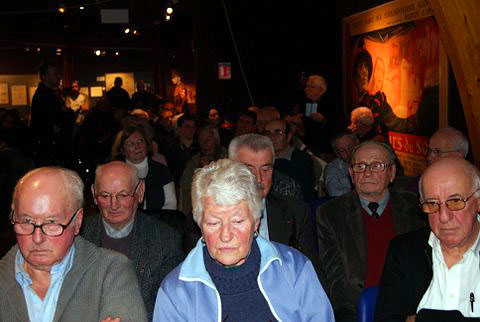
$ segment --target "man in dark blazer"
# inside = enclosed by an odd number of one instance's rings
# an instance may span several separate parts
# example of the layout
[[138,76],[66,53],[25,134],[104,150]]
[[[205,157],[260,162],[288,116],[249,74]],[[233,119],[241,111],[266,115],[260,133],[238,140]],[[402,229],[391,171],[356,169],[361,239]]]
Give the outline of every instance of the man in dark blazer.
[[256,176],[261,196],[265,205],[259,227],[259,234],[264,238],[298,248],[311,260],[318,272],[318,254],[314,243],[313,232],[310,221],[310,214],[308,206],[302,201],[281,195],[270,191],[272,186],[273,174],[273,166],[275,158],[274,149],[272,142],[268,137],[256,134],[246,134],[237,137],[232,140],[229,146],[229,158],[246,164]]
[[[480,274],[478,254],[480,248],[478,237],[480,226],[478,215],[480,208],[480,177],[478,171],[473,165],[457,157],[439,159],[426,169],[420,180],[420,197],[423,211],[427,213],[430,228],[426,228],[397,237],[390,243],[380,284],[375,321],[413,321],[423,314],[425,318],[432,318],[431,314],[441,313],[442,318],[435,320],[452,321],[442,310],[458,310],[464,317],[480,317],[480,306],[474,296],[480,294],[480,286],[478,282]],[[457,296],[450,295],[457,292]]]
[[388,186],[395,178],[395,155],[388,145],[376,142],[364,142],[356,147],[352,153],[352,159],[349,170],[356,190],[328,202],[320,207],[317,214],[317,226],[320,262],[326,277],[325,288],[335,312],[337,321],[356,321],[356,305],[360,294],[363,288],[378,285],[380,278],[389,241],[395,236],[420,228],[423,224],[419,212],[415,195],[408,193],[389,190]]
[[114,161],[97,168],[95,182],[92,186],[92,191],[95,203],[99,206],[100,213],[86,218],[81,233],[83,237],[97,245],[117,251],[124,254],[133,262],[139,282],[140,288],[147,310],[148,316],[151,321],[156,295],[160,284],[164,277],[184,259],[180,235],[171,227],[137,210],[138,206],[143,200],[145,186],[143,181],[138,181],[136,168],[121,161]]

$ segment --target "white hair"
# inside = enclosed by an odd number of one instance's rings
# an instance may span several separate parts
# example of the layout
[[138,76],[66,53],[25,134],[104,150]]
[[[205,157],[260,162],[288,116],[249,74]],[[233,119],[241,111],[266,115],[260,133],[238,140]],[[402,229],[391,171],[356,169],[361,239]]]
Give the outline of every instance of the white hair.
[[203,200],[209,197],[213,197],[215,202],[218,206],[227,206],[236,205],[243,201],[247,201],[250,212],[256,222],[260,219],[263,206],[257,186],[256,178],[248,168],[247,166],[239,162],[227,159],[221,159],[196,170],[193,177],[192,186],[192,198],[193,218],[200,227],[203,216]]
[[250,133],[235,137],[230,143],[228,149],[228,153],[229,159],[239,161],[237,155],[239,150],[244,147],[256,153],[260,151],[266,150],[270,150],[272,154],[272,163],[275,159],[275,152],[273,144],[270,138],[262,135]]

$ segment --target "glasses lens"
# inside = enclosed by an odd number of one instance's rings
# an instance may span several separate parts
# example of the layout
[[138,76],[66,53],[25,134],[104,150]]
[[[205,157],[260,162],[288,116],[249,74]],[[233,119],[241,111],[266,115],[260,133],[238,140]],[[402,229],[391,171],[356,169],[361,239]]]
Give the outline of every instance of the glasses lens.
[[63,227],[57,224],[44,224],[42,227],[43,232],[47,235],[50,236],[56,236],[61,235],[63,231]]
[[422,205],[422,209],[424,213],[430,214],[438,211],[439,209],[439,204],[434,202],[424,202]]
[[366,168],[366,165],[362,163],[356,163],[358,164],[353,164],[352,168],[354,172],[360,173],[358,172],[364,172]]
[[370,165],[370,169],[375,172],[381,172],[385,169],[386,165],[386,164],[378,162],[375,162]]
[[452,199],[445,201],[447,208],[453,211],[461,210],[465,208],[466,202],[461,199]]
[[29,223],[15,223],[13,227],[14,227],[15,234],[16,233],[20,235],[30,235],[33,231],[34,228],[33,224]]

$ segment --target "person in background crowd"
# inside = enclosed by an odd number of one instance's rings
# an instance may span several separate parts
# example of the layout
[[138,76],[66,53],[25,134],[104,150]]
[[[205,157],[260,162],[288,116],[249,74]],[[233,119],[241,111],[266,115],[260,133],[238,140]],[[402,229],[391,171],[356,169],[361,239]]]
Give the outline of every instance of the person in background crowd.
[[123,82],[122,77],[116,77],[114,81],[114,86],[110,90],[106,92],[106,97],[109,101],[112,108],[116,110],[120,109],[125,111],[129,109],[131,104],[130,97],[127,91],[122,88]]
[[375,316],[375,321],[387,321],[410,322],[423,319],[430,321],[464,321],[463,317],[480,317],[480,307],[478,297],[480,293],[479,250],[479,235],[480,225],[478,219],[480,208],[480,176],[478,170],[473,165],[459,157],[446,157],[437,160],[424,171],[419,182],[420,200],[421,207],[428,217],[429,227],[397,237],[390,244],[380,284]]
[[256,113],[246,110],[242,110],[244,111],[241,111],[238,117],[237,123],[237,127],[235,132],[235,136],[238,136],[246,134],[253,133],[256,131]]
[[147,316],[135,273],[131,264],[124,256],[106,249],[97,247],[78,236],[83,218],[83,184],[79,176],[71,170],[54,167],[45,167],[32,170],[18,181],[13,197],[11,219],[18,243],[0,261],[0,321],[96,321],[109,322],[113,321],[132,322],[147,321]]
[[315,197],[315,175],[313,162],[310,156],[305,152],[295,148],[290,143],[292,135],[285,120],[279,120],[273,120],[266,123],[264,134],[271,139],[275,150],[275,160],[274,169],[284,174],[289,176],[298,182],[301,186],[304,199],[307,202],[312,201]]
[[468,153],[469,147],[469,143],[466,137],[458,130],[452,127],[448,127],[437,130],[430,138],[427,153],[427,162],[429,165],[438,160],[445,157],[457,157],[463,159],[465,159]]
[[142,209],[149,213],[160,212],[162,209],[177,210],[177,202],[174,182],[168,167],[151,159],[152,151],[151,141],[147,136],[143,127],[138,125],[130,125],[122,131],[122,135],[120,141],[121,150],[126,162],[137,168],[139,179],[145,180],[145,195],[141,197],[143,200]]
[[80,88],[78,80],[74,80],[71,87],[70,93],[66,97],[65,102],[65,106],[70,109],[76,113],[83,113],[87,112],[90,108],[89,96],[83,93],[80,93]]
[[132,96],[131,101],[131,105],[132,105],[134,109],[141,108],[145,109],[150,108],[153,106],[156,96],[152,93],[148,91],[147,91],[145,82],[143,80],[139,80],[136,85],[137,90]]
[[280,119],[280,114],[277,109],[273,106],[265,106],[265,107],[258,109],[256,113],[257,114],[256,123],[257,133],[262,134],[264,133],[266,123],[270,121]]
[[333,139],[331,143],[337,158],[328,164],[325,169],[325,187],[328,195],[334,197],[340,196],[352,190],[352,186],[349,174],[349,167],[352,151],[359,142],[357,137],[355,135],[348,133],[342,133]]
[[356,107],[351,113],[351,123],[348,128],[353,134],[355,134],[360,142],[369,141],[388,142],[388,132],[385,126],[379,123],[375,125],[374,120],[374,116],[371,109],[367,107]]
[[95,181],[91,188],[95,204],[101,213],[85,218],[81,234],[86,239],[98,246],[114,250],[123,254],[131,260],[134,265],[149,318],[151,321],[157,291],[164,277],[183,260],[182,248],[180,235],[172,228],[166,224],[142,212],[139,207],[142,203],[145,192],[145,181],[138,179],[137,169],[133,166],[120,161],[114,161],[97,167]]
[[154,312],[154,321],[184,321],[191,320],[208,321],[212,320],[221,321],[334,321],[332,308],[318,280],[311,262],[302,254],[294,249],[278,243],[268,241],[257,235],[263,205],[255,177],[244,164],[226,159],[222,159],[196,171],[192,186],[192,201],[195,220],[201,229],[202,237],[183,263],[168,275],[159,289]]
[[367,141],[355,147],[352,152],[352,157],[349,170],[355,190],[329,201],[321,206],[317,213],[317,228],[320,262],[326,275],[325,289],[332,303],[337,321],[356,321],[356,308],[358,299],[362,290],[379,284],[389,241],[397,235],[418,229],[424,225],[423,221],[419,215],[416,196],[408,192],[402,192],[388,189],[389,184],[394,180],[396,172],[395,155],[392,149],[386,144],[372,141]]

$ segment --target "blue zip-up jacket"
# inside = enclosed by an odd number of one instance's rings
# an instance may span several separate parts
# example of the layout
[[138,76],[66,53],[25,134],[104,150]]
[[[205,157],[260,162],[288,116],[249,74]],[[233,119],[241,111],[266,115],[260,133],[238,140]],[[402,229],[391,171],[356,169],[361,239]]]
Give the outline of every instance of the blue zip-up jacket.
[[[319,321],[326,322],[335,321],[331,305],[320,283],[310,260],[293,248],[258,237],[256,239],[261,254],[260,271],[257,279],[260,290],[267,302],[272,313],[278,321]],[[175,268],[163,281],[158,292],[155,305],[153,321],[199,321],[203,322],[210,321],[221,322],[222,313],[220,296],[211,278],[205,268],[202,247],[202,243],[198,241],[196,247],[190,252],[185,261]]]

